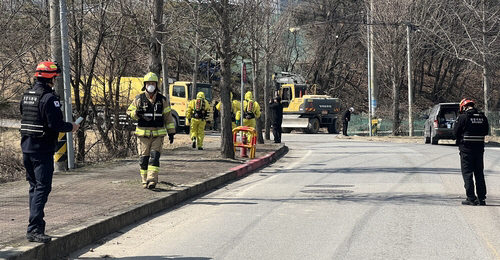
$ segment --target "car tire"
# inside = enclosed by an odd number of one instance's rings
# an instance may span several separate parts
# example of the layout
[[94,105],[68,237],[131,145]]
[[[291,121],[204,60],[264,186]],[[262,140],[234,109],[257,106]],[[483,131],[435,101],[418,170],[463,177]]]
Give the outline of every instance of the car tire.
[[425,136],[425,144],[429,144],[431,142],[430,137]]
[[431,131],[430,142],[431,144],[436,145],[438,144],[439,138],[436,137],[432,135],[432,133]]

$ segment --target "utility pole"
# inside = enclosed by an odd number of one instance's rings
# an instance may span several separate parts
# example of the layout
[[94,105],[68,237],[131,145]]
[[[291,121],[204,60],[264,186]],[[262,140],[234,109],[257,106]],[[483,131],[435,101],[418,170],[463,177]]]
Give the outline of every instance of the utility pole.
[[[372,108],[371,112],[372,114],[372,118],[376,118],[376,111],[378,103],[378,89],[376,77],[376,68],[374,50],[374,38],[373,29],[374,28],[370,27],[370,36],[369,34],[370,40],[370,74],[371,80],[370,78],[371,84],[371,99],[372,105],[371,103]],[[371,13],[374,9],[373,0],[370,0],[370,23],[373,23],[373,14]]]
[[371,102],[372,97],[371,94],[371,90],[372,86],[371,81],[371,48],[370,27],[370,12],[371,11],[367,10],[367,76],[368,96],[368,120],[369,136],[372,136],[372,118],[371,113],[372,109]]
[[243,126],[244,108],[244,95],[245,95],[244,91],[244,87],[246,72],[246,66],[244,61],[242,57],[241,75],[241,95],[240,100],[241,104],[240,111],[240,125]]
[[373,122],[376,118],[376,109],[377,105],[378,89],[376,81],[376,69],[374,59],[375,58],[373,45],[374,38],[372,26],[373,22],[372,15],[372,10],[374,10],[373,4],[373,0],[370,0],[370,6],[368,11],[367,9],[367,37],[368,42],[367,46],[368,52],[368,84],[369,106],[369,128],[370,134],[368,135],[376,134],[376,126]]
[[408,21],[407,26],[407,63],[408,76],[408,101],[409,105],[408,109],[409,109],[408,113],[409,121],[409,136],[413,136],[414,129],[413,128],[413,117],[412,113],[413,99],[413,95],[412,74],[411,52],[410,34],[412,29],[412,26]]
[[[50,0],[49,6],[50,10],[50,31],[51,53],[51,60],[55,62],[60,66],[62,65],[61,37],[60,23],[60,19],[59,0]],[[57,153],[54,157],[54,168],[55,172],[62,172],[67,170],[67,157],[63,155],[67,154],[66,133],[60,133],[58,137]],[[63,77],[56,77],[55,91],[59,96],[64,97],[64,90]],[[64,114],[65,108],[65,103],[64,98],[60,100],[61,108]]]
[[[64,101],[65,99],[64,113],[66,122],[72,122],[72,101],[71,97],[70,74],[70,68],[69,51],[68,36],[67,15],[66,0],[60,0],[60,17],[61,35],[62,57],[62,66],[64,86]],[[74,157],[73,136],[72,132],[67,132],[67,144],[68,166],[69,169],[74,169]]]

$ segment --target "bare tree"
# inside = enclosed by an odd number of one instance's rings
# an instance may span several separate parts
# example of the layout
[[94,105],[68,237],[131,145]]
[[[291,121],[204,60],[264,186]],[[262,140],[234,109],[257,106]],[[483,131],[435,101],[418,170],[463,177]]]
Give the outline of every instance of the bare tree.
[[231,113],[230,94],[232,80],[231,79],[231,64],[237,52],[240,41],[242,25],[248,11],[246,1],[232,4],[227,0],[216,1],[210,0],[210,6],[214,13],[215,23],[211,26],[215,41],[216,51],[220,60],[222,77],[220,86],[221,92],[221,105],[222,109],[221,116],[221,153],[224,158],[234,158],[234,151],[232,139]]
[[483,80],[484,109],[487,114],[491,109],[492,95],[491,79],[492,75],[492,70],[495,66],[500,53],[500,6],[493,2],[482,0],[471,1],[459,0],[438,3],[434,3],[433,7],[440,12],[434,13],[433,20],[436,25],[430,33],[438,39],[435,43],[443,50],[454,56],[460,60],[466,60],[474,64],[481,69]]

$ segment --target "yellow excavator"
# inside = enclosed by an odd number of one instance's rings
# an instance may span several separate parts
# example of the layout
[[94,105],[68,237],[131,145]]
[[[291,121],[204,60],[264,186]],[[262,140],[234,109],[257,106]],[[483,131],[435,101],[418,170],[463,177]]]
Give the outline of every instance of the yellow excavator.
[[282,132],[289,133],[293,130],[301,130],[306,133],[314,134],[319,132],[320,128],[327,128],[328,133],[335,134],[339,134],[341,120],[340,115],[341,110],[339,98],[333,98],[327,95],[316,95],[316,85],[309,86],[301,75],[285,72],[281,72],[273,74],[273,80],[275,84],[275,95],[280,96],[284,108],[283,113]]

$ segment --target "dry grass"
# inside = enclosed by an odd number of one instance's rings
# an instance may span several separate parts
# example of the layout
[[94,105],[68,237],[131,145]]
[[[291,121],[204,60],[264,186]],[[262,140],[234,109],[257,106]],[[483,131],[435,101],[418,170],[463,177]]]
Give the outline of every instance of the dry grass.
[[22,155],[20,145],[20,135],[18,129],[12,129],[0,128],[0,183],[1,183],[19,180],[25,177],[24,168],[22,162]]

